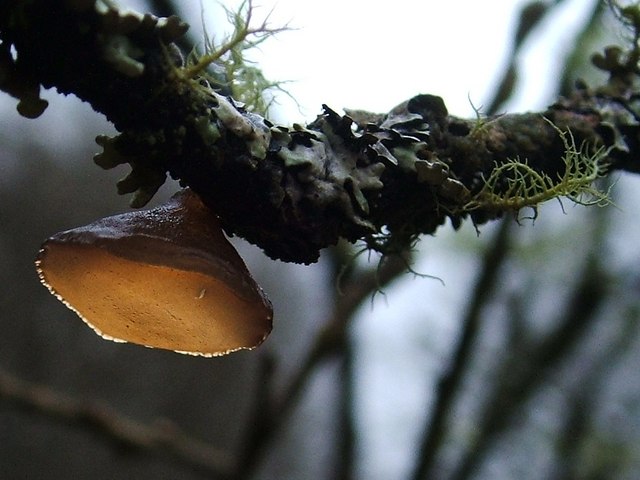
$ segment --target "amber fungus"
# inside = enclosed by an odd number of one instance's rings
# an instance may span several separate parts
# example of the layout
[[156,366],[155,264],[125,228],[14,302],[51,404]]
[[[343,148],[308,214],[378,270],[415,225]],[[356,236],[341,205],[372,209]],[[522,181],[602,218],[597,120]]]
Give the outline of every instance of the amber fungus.
[[266,338],[272,327],[272,305],[251,276],[242,260],[222,232],[218,220],[193,192],[185,190],[175,195],[168,203],[150,210],[127,213],[103,219],[89,225],[59,233],[45,241],[36,262],[41,281],[52,293],[104,338],[197,355],[210,356],[224,355],[237,350],[254,348]]

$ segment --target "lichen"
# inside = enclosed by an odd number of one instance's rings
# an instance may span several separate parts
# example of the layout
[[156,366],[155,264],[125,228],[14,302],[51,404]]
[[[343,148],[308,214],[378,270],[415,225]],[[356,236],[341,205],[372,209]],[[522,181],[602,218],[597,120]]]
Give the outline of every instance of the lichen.
[[17,109],[20,114],[27,118],[34,119],[40,116],[46,109],[48,105],[47,101],[40,98],[40,84],[36,81],[32,79],[30,75],[20,69],[10,50],[10,46],[4,43],[0,43],[0,90],[4,91],[18,100]]
[[312,146],[294,145],[290,148],[286,147],[282,148],[278,151],[277,156],[283,161],[286,168],[299,167],[311,167],[318,158],[326,158],[326,153],[323,143],[315,140],[310,140]]
[[215,123],[211,121],[211,117],[208,115],[204,115],[202,116],[198,116],[194,121],[194,125],[196,130],[203,142],[205,146],[210,146],[214,144],[221,136],[220,130]]
[[212,111],[216,118],[221,122],[223,126],[239,138],[245,141],[250,152],[253,157],[260,160],[265,158],[270,141],[271,135],[269,127],[264,122],[262,118],[252,115],[248,112],[240,112],[239,107],[231,98],[228,99],[212,91],[208,93],[216,99],[216,105],[212,107]]
[[[352,120],[347,117],[342,117],[328,107],[324,105],[325,114],[321,118],[326,121],[315,121],[323,136],[322,144],[326,143],[328,147],[325,152],[317,156],[312,165],[316,172],[316,178],[329,184],[328,187],[335,190],[335,186],[342,187],[349,195],[328,195],[327,198],[336,197],[336,204],[351,222],[370,231],[376,231],[375,227],[367,217],[369,212],[369,205],[365,192],[374,192],[382,189],[384,185],[380,178],[385,169],[385,165],[381,161],[365,162],[367,149],[365,144],[358,146],[358,139],[351,130]],[[354,155],[354,148],[362,149],[361,155]]]
[[94,6],[95,10],[102,18],[102,32],[98,37],[102,45],[103,58],[117,71],[129,77],[135,78],[143,75],[145,67],[141,60],[145,50],[133,40],[131,34],[137,33],[138,40],[144,34],[159,37],[162,42],[169,43],[182,35],[188,30],[188,25],[175,16],[164,18],[159,18],[149,14],[144,15],[129,9],[120,9],[108,0],[97,0]]
[[562,159],[564,167],[562,172],[555,178],[536,170],[529,165],[526,159],[515,158],[495,167],[484,181],[483,187],[461,209],[466,212],[480,210],[492,212],[517,212],[527,207],[535,210],[540,203],[556,198],[566,198],[575,203],[582,205],[606,205],[610,203],[608,193],[599,190],[592,184],[607,172],[609,149],[602,147],[594,148],[583,143],[577,147],[572,131],[562,131],[547,119],[560,136],[565,150]]
[[116,70],[124,75],[131,77],[136,77],[141,76],[144,72],[144,64],[139,61],[144,52],[141,48],[137,47],[127,36],[118,34],[119,35],[111,35],[104,41],[103,50],[104,59]]
[[[94,162],[104,169],[112,169],[119,165],[127,163],[131,166],[131,171],[123,178],[117,182],[117,192],[122,195],[133,193],[130,205],[135,208],[139,208],[147,204],[166,180],[166,174],[164,168],[159,168],[152,155],[137,156],[123,154],[120,143],[126,142],[126,137],[121,135],[110,137],[101,135],[96,138],[96,142],[103,147],[103,152],[94,155]],[[150,143],[155,143],[149,136]]]
[[263,73],[246,56],[247,51],[253,49],[274,34],[287,30],[287,27],[272,28],[268,23],[269,15],[257,26],[252,25],[254,9],[252,0],[243,0],[236,10],[225,9],[229,24],[233,26],[233,33],[216,43],[208,34],[205,27],[204,51],[201,55],[195,50],[188,55],[186,63],[181,73],[184,78],[189,79],[203,78],[215,91],[224,91],[241,104],[245,110],[265,116],[271,102],[264,97],[267,91],[276,90],[287,93],[282,86],[284,82],[267,80]]
[[449,167],[443,162],[437,160],[433,161],[422,159],[418,159],[415,163],[415,168],[417,175],[418,181],[434,186],[442,185],[445,180],[449,177]]

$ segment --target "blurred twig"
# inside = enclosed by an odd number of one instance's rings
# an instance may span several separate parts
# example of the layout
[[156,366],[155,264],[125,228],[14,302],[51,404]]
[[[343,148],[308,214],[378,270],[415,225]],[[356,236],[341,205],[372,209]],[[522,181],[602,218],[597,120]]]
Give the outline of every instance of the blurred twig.
[[338,408],[339,422],[338,438],[336,447],[337,453],[337,458],[334,476],[335,480],[352,480],[354,477],[353,467],[354,463],[355,446],[354,444],[355,436],[353,394],[354,386],[353,363],[353,346],[351,342],[347,341],[342,353],[342,362],[340,374],[340,395]]
[[593,53],[589,47],[593,46],[588,41],[592,35],[597,25],[602,22],[603,14],[606,12],[608,7],[605,1],[597,0],[593,5],[591,14],[588,21],[584,23],[581,30],[578,34],[573,42],[575,46],[567,58],[565,64],[559,84],[559,94],[565,96],[569,94],[574,87],[576,67],[579,65],[589,64],[589,56]]
[[260,429],[251,429],[239,465],[238,479],[249,478],[262,458],[276,433],[279,432],[303,393],[314,369],[324,360],[335,354],[343,354],[347,345],[348,328],[350,321],[358,307],[375,292],[389,283],[407,269],[407,259],[394,256],[384,257],[378,269],[354,273],[343,289],[343,294],[336,296],[335,306],[331,316],[317,335],[299,369],[292,377],[283,394],[269,405],[268,411],[262,411],[265,421]]
[[[488,115],[495,114],[503,103],[507,101],[513,94],[518,80],[518,68],[517,61],[527,38],[532,31],[541,24],[550,12],[565,0],[556,0],[550,1],[532,0],[524,6],[520,13],[511,51],[508,58],[508,63],[500,80],[493,97],[485,110]],[[572,61],[589,32],[600,18],[600,15],[604,9],[604,2],[598,0],[593,3],[592,12],[589,19],[578,34],[574,43],[576,46],[567,59],[566,66],[572,65]],[[566,94],[570,89],[568,72],[566,67],[563,72],[563,76],[559,84],[562,94]]]
[[503,219],[501,225],[484,257],[480,270],[480,274],[473,291],[467,311],[462,322],[462,333],[450,365],[440,379],[436,388],[436,400],[418,451],[418,461],[412,477],[415,480],[422,480],[433,466],[445,434],[447,417],[457,396],[460,391],[464,374],[468,371],[473,347],[479,333],[482,310],[491,294],[497,280],[500,268],[507,256],[509,249],[508,244],[510,219]]
[[560,319],[556,322],[559,326],[541,341],[533,345],[520,345],[512,349],[497,375],[499,383],[492,397],[487,403],[487,409],[481,416],[482,420],[475,430],[474,446],[462,461],[452,478],[456,480],[464,480],[470,478],[477,469],[495,440],[512,422],[514,416],[542,383],[549,378],[550,373],[563,362],[596,318],[595,314],[605,297],[605,291],[602,273],[597,262],[591,256],[588,260],[566,308],[561,309]]
[[514,338],[496,376],[499,383],[485,405],[485,411],[480,415],[481,421],[475,430],[474,443],[462,460],[451,478],[455,480],[467,480],[477,471],[487,452],[499,436],[506,430],[525,403],[549,377],[552,371],[560,366],[597,319],[596,313],[606,298],[608,290],[605,272],[602,267],[602,248],[607,218],[605,210],[593,210],[594,225],[591,235],[591,243],[581,272],[576,275],[577,281],[565,306],[559,310],[558,317],[554,323],[557,327],[547,334],[541,340],[533,341],[526,336]]
[[570,394],[567,409],[568,414],[559,438],[557,450],[557,459],[558,467],[549,480],[578,480],[588,478],[599,478],[591,475],[587,466],[585,470],[584,453],[583,448],[589,436],[589,431],[599,397],[602,392],[600,387],[610,372],[613,365],[617,365],[621,357],[628,352],[638,334],[638,311],[637,304],[627,309],[621,320],[621,324],[617,331],[614,339],[599,357],[583,380],[576,382],[576,386]]
[[538,0],[532,0],[522,8],[518,20],[518,25],[515,33],[512,47],[509,55],[508,64],[504,71],[503,75],[499,82],[494,95],[487,107],[486,114],[495,114],[500,106],[513,95],[518,78],[517,61],[522,45],[529,34],[544,18],[553,5],[558,3],[562,0],[556,0],[552,3]]
[[110,440],[125,446],[151,453],[160,454],[186,466],[190,469],[211,479],[227,479],[233,464],[229,454],[214,447],[207,443],[193,438],[181,430],[178,426],[167,420],[158,421],[150,425],[145,425],[121,414],[109,406],[99,402],[83,401],[45,386],[23,380],[0,369],[0,398],[19,407],[63,422],[72,424],[96,431]]

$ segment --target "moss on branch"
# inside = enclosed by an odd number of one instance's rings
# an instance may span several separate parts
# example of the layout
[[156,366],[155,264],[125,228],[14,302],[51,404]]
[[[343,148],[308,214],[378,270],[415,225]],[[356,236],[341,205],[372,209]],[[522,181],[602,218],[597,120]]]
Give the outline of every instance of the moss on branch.
[[[31,1],[7,0],[0,4],[0,89],[20,99],[20,112],[34,117],[45,108],[37,93],[41,86],[76,95],[107,116],[121,133],[114,138],[99,137],[103,151],[95,160],[104,168],[127,162],[133,170],[118,186],[121,193],[135,192],[134,203],[142,206],[164,180],[167,173],[198,193],[220,217],[226,231],[255,243],[274,259],[307,263],[317,260],[320,250],[342,239],[361,241],[385,254],[411,246],[422,234],[431,234],[448,219],[456,229],[467,216],[479,224],[521,206],[509,177],[521,175],[525,164],[528,178],[543,178],[548,192],[574,173],[567,161],[568,140],[608,154],[596,163],[639,172],[637,35],[630,50],[608,51],[593,62],[610,73],[609,83],[594,89],[580,84],[571,96],[559,100],[543,112],[467,120],[450,116],[442,99],[431,95],[418,95],[383,115],[340,115],[327,106],[310,125],[276,126],[232,98],[222,96],[201,71],[202,62],[186,66],[172,44],[188,27],[176,17],[162,18],[121,10],[106,0]],[[638,31],[633,15],[621,13]],[[573,156],[584,163],[597,157]],[[530,195],[533,204],[548,197]],[[213,51],[203,61],[217,58]],[[571,194],[571,187],[557,192]]]

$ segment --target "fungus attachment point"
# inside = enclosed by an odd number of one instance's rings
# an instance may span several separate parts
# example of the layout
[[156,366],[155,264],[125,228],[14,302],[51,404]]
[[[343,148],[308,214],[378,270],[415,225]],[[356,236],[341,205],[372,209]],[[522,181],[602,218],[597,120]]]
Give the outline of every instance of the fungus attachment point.
[[41,281],[52,293],[104,338],[197,355],[210,356],[224,355],[237,350],[254,348],[266,338],[272,327],[272,305],[251,276],[241,258],[224,236],[218,220],[193,192],[187,189],[178,193],[166,204],[150,210],[131,212],[102,219],[87,226],[59,233],[45,241],[38,255],[36,264]]

